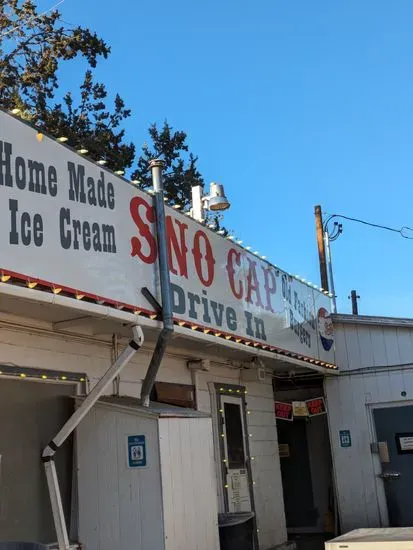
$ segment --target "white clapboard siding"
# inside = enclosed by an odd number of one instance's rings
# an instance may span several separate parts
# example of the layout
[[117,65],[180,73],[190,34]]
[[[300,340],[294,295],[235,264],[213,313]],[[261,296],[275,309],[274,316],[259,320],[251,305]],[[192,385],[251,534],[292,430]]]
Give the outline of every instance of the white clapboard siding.
[[[196,376],[197,384],[197,403],[199,411],[212,413],[211,404],[210,383],[240,385],[245,386],[247,393],[245,397],[248,411],[247,418],[247,429],[249,436],[250,453],[255,459],[251,462],[252,470],[254,499],[256,511],[259,547],[263,550],[282,544],[287,538],[280,465],[272,383],[272,379],[269,375],[265,381],[260,381],[248,370],[247,381],[242,377],[243,372],[239,369],[223,367],[213,363],[209,372],[198,372]],[[220,477],[218,464],[216,477]],[[215,456],[216,460],[220,460],[220,456]]]
[[253,381],[243,382],[247,391],[246,400],[248,413],[247,418],[249,441],[251,455],[254,459],[251,463],[252,467],[253,487],[256,510],[258,534],[260,549],[265,549],[274,547],[286,541],[287,537],[284,508],[283,494],[276,424],[274,409],[274,400],[272,384],[272,380],[269,375],[264,382]]
[[[385,404],[401,405],[413,402],[413,328],[394,326],[386,324],[375,324],[340,323],[335,325],[337,365],[343,374],[325,379],[326,398],[328,405],[330,435],[338,498],[338,503],[342,530],[347,531],[361,527],[372,527],[385,526],[387,521],[386,510],[382,481],[377,478],[377,458],[371,453],[370,444],[374,439],[372,424],[372,410],[374,406]],[[340,430],[351,430],[352,447],[341,448],[339,434]]]
[[162,485],[164,505],[165,539],[165,550],[215,550],[219,548],[217,497],[216,493],[213,451],[212,426],[210,418],[200,419],[165,418],[160,420],[159,427]]
[[[164,549],[162,517],[162,498],[160,474],[157,424],[156,420],[142,417],[112,408],[98,405],[90,412],[77,429],[78,489],[79,495],[79,540],[87,549],[100,550],[130,550],[150,550],[154,548]],[[127,435],[146,435],[148,468],[127,469]]]
[[335,328],[336,362],[341,371],[352,370],[359,368],[389,366],[409,363],[413,363],[413,329],[409,327],[386,325],[376,325],[349,323],[336,323]]
[[[22,337],[22,330],[12,329],[2,329],[0,335],[1,362],[13,364],[22,367],[56,370],[66,372],[86,373],[91,389],[107,370],[111,363],[111,343],[94,342],[92,339],[83,341],[70,335],[58,335],[51,332],[47,334],[38,334],[29,327]],[[140,395],[140,387],[151,359],[151,350],[140,350],[126,366],[122,371],[120,377],[120,394],[136,397]],[[168,353],[163,362],[157,379],[161,381],[187,384],[191,384],[191,375],[186,366],[186,359]],[[113,389],[111,385],[106,392],[111,394]],[[121,344],[120,351],[123,349]]]

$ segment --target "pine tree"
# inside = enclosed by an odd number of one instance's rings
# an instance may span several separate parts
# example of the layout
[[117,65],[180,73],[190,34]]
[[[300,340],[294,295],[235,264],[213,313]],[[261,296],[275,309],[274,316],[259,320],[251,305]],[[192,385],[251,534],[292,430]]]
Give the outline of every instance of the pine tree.
[[[105,85],[94,81],[93,70],[100,58],[107,58],[110,53],[110,48],[105,41],[89,30],[64,23],[58,10],[54,9],[44,13],[39,13],[36,4],[30,0],[0,0],[0,106],[7,110],[18,109],[21,117],[35,125],[39,129],[55,137],[64,137],[72,147],[85,149],[93,160],[105,162],[107,167],[120,173],[133,166],[135,158],[135,145],[125,141],[125,132],[121,125],[131,115],[120,96],[116,94],[112,108],[108,106],[108,95]],[[197,167],[197,158],[189,150],[184,131],[174,131],[166,121],[160,131],[154,123],[149,129],[149,135],[152,145],[144,145],[131,179],[139,181],[139,185],[146,190],[151,186],[149,161],[157,156],[165,161],[165,187],[169,204],[180,204],[187,209],[191,200],[191,186],[204,183]],[[80,86],[79,94],[66,93],[60,102],[56,102],[56,93],[59,88],[58,70],[66,63],[81,58],[87,61],[89,67]]]
[[197,168],[197,158],[190,152],[186,143],[187,135],[182,131],[176,131],[165,121],[160,131],[155,123],[149,127],[149,134],[152,143],[152,147],[145,143],[142,148],[142,153],[137,162],[137,168],[133,174],[132,179],[138,181],[139,186],[145,190],[152,186],[149,164],[152,159],[161,158],[165,164],[163,178],[165,192],[169,205],[178,204],[185,208],[189,207],[191,200],[191,187],[195,185],[204,185],[203,179]]

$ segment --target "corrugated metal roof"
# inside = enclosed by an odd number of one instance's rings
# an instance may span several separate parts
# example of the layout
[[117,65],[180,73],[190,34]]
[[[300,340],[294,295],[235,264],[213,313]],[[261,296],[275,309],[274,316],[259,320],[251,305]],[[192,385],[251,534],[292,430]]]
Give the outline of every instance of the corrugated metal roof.
[[362,315],[340,314],[332,314],[331,316],[333,323],[340,324],[353,324],[376,325],[384,326],[400,327],[413,328],[413,319],[409,318],[398,318],[390,317],[372,316]]

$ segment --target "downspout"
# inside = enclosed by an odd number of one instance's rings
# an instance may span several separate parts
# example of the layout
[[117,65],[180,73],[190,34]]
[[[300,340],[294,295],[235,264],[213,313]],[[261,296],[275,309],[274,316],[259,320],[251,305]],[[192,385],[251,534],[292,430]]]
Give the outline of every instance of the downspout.
[[143,344],[144,338],[142,330],[139,326],[132,327],[133,337],[126,348],[120,355],[90,392],[79,407],[63,426],[57,434],[44,449],[42,455],[47,481],[52,508],[53,517],[59,546],[59,550],[68,550],[70,546],[69,538],[64,513],[62,500],[58,481],[55,463],[55,456],[56,452],[85,417],[112,382]]
[[150,400],[150,395],[162,360],[167,346],[174,330],[171,289],[168,259],[166,232],[166,228],[162,174],[163,161],[156,159],[151,162],[155,209],[158,253],[159,261],[160,283],[162,306],[161,310],[162,314],[163,327],[160,333],[146,374],[142,384],[141,395],[141,402],[143,406],[148,407]]

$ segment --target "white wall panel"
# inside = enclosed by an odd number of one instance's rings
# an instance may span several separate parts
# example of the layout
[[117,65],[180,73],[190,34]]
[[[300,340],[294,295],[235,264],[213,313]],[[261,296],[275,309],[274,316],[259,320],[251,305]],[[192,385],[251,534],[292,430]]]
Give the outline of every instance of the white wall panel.
[[[341,376],[330,377],[325,380],[326,395],[328,403],[330,434],[338,494],[338,501],[343,530],[347,531],[359,527],[376,527],[386,523],[384,494],[381,480],[377,479],[375,468],[375,459],[370,450],[370,442],[373,441],[371,409],[376,405],[389,403],[402,404],[413,399],[413,330],[403,327],[348,324],[335,325],[338,366],[342,372]],[[340,447],[339,430],[350,430],[352,441],[350,449]],[[398,364],[412,364],[412,367],[397,367]],[[353,375],[350,371],[359,369]]]

